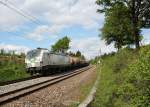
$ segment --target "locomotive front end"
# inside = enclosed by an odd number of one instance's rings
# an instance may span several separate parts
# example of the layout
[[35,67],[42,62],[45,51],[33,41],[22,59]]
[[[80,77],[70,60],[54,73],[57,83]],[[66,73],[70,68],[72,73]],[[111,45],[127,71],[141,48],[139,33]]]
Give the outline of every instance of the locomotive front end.
[[27,72],[31,73],[32,74],[36,72],[36,71],[40,71],[41,69],[41,64],[42,60],[41,56],[42,58],[41,54],[41,50],[35,49],[36,50],[32,50],[27,53],[25,60],[26,68]]

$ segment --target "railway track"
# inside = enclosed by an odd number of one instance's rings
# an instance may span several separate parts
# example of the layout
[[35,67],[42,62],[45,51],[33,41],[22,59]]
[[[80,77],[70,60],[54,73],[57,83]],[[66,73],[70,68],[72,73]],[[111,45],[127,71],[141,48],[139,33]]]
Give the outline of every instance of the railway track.
[[32,76],[24,78],[14,80],[8,81],[0,82],[0,86],[2,86],[12,84],[19,82],[25,81],[38,78],[41,76],[39,75],[34,75],[36,76]]
[[50,76],[46,77],[42,77],[35,79],[19,82],[16,83],[3,86],[0,86],[0,104],[3,104],[8,102],[14,99],[28,94],[38,90],[54,84],[66,79],[72,77],[81,73],[92,68],[93,67],[89,66],[87,67],[86,67],[76,70],[72,72],[68,72],[60,75],[49,77]]

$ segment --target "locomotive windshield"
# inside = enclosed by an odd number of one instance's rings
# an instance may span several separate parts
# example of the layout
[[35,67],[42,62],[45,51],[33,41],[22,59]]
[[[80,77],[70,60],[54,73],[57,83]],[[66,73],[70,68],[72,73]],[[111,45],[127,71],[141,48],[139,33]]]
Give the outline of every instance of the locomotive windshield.
[[27,53],[26,58],[29,59],[34,58],[40,55],[41,51],[42,50],[39,50],[35,49],[37,50],[32,50]]

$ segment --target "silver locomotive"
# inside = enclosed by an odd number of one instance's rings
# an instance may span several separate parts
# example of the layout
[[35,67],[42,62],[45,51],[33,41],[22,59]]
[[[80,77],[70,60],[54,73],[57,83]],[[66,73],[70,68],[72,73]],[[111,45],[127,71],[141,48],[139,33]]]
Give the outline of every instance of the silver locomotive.
[[85,61],[78,59],[80,58],[70,56],[66,54],[60,53],[53,53],[51,52],[47,49],[42,48],[39,48],[32,50],[28,52],[26,56],[25,61],[27,72],[32,73],[30,74],[35,74],[37,73],[46,75],[44,74],[50,74],[58,72],[62,72],[67,70],[80,67],[88,65]]

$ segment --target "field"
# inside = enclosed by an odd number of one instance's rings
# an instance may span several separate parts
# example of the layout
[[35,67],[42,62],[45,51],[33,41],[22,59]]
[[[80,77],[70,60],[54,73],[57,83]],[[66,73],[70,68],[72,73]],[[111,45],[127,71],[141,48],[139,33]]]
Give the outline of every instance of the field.
[[[101,64],[97,64],[97,72],[99,72],[100,79],[98,85],[95,99],[92,104],[92,107],[150,107],[150,45],[142,47],[141,47],[140,51],[131,49],[123,49],[118,52],[115,54],[104,55],[101,59]],[[95,64],[100,58],[95,59],[97,60],[91,61]]]
[[18,55],[14,55],[0,54],[0,82],[9,81],[9,80],[13,80],[21,78],[27,77],[30,75],[25,72],[24,56]]

